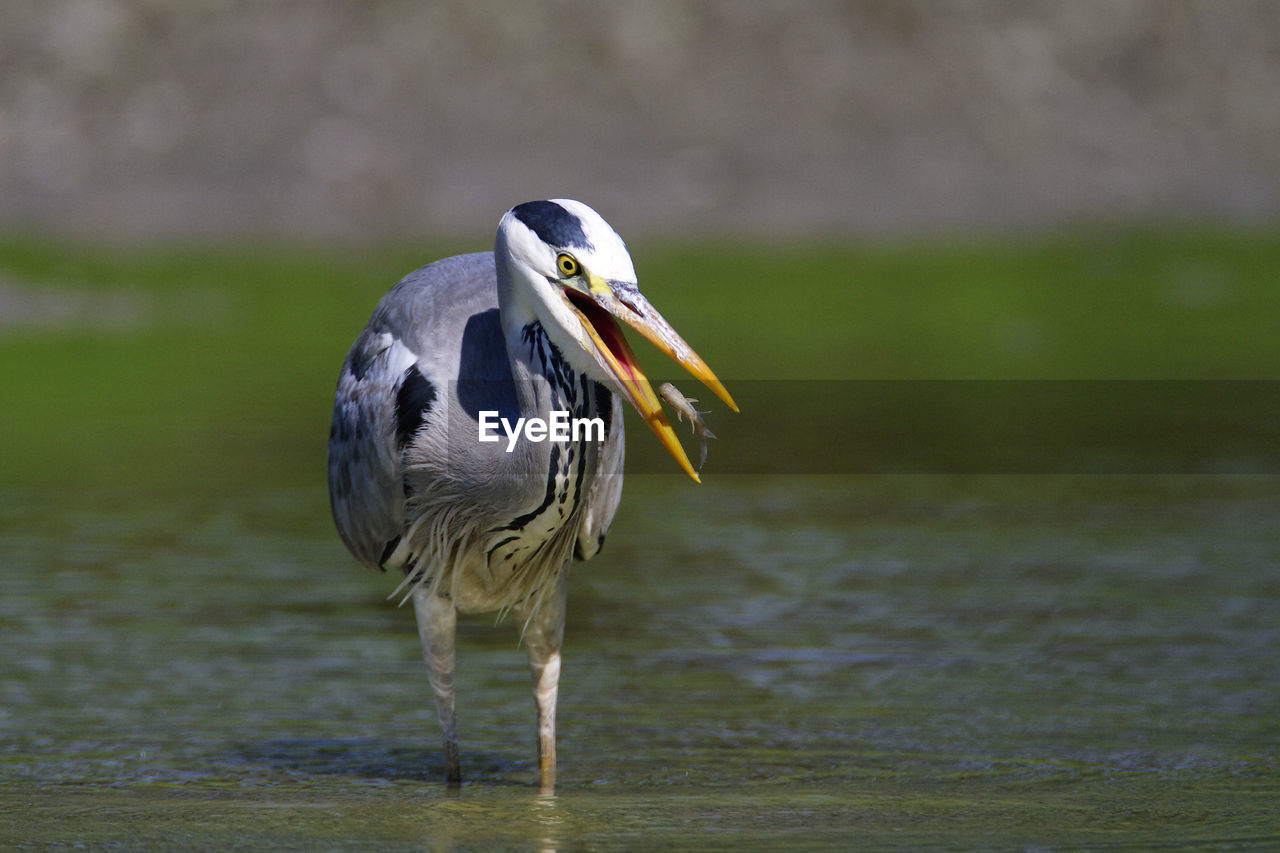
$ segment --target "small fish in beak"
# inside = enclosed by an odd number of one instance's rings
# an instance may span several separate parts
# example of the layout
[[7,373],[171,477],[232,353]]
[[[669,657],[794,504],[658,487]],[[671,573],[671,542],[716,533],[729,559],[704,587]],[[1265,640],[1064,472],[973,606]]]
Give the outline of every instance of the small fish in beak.
[[715,434],[710,431],[701,417],[705,412],[696,410],[692,404],[698,402],[696,398],[686,398],[671,382],[665,382],[658,387],[659,394],[673,409],[681,420],[687,419],[700,442],[700,460],[698,468],[699,473],[706,462],[708,447],[708,439],[716,438]]

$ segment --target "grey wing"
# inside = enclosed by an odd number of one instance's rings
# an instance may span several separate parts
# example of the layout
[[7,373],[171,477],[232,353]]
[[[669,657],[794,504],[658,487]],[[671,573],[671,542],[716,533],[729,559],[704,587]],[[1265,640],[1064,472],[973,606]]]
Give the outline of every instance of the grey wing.
[[328,470],[331,506],[336,525],[349,550],[364,564],[378,568],[404,528],[405,509],[398,437],[397,400],[404,390],[406,379],[414,375],[418,357],[391,333],[370,328],[356,341],[343,367],[338,384],[329,441]]
[[461,342],[470,317],[496,306],[496,286],[491,252],[447,258],[411,273],[386,295],[375,310],[369,324],[347,355],[338,383],[330,435],[328,473],[332,512],[339,531],[350,551],[364,564],[380,568],[392,553],[405,529],[406,503],[403,453],[441,394],[457,376]]
[[625,450],[625,439],[622,412],[622,399],[613,393],[609,426],[599,459],[597,473],[585,500],[585,508],[574,554],[578,559],[588,560],[600,551],[621,499]]

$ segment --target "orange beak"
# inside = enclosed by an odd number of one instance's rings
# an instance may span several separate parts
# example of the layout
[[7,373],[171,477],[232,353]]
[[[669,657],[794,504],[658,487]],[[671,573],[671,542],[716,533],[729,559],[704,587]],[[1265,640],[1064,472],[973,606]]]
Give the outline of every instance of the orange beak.
[[632,283],[608,282],[592,277],[590,293],[563,287],[561,293],[582,324],[589,337],[626,397],[666,449],[696,483],[701,481],[662,409],[658,397],[644,374],[615,317],[633,328],[711,389],[723,402],[736,412],[738,407],[720,381],[702,359],[654,308]]

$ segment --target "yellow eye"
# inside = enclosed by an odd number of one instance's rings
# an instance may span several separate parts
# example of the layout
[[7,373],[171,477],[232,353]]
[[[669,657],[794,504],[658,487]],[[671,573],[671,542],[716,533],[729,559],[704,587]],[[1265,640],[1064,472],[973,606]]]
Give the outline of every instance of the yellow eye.
[[580,274],[581,268],[577,260],[567,253],[562,253],[557,256],[556,262],[558,270],[563,277],[572,277]]

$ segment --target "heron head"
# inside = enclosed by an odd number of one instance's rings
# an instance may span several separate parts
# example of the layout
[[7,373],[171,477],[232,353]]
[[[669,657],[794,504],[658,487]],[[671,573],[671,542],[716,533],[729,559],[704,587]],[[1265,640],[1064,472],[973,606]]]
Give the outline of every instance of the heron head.
[[618,321],[633,328],[704,383],[735,412],[739,409],[713,372],[640,292],[632,260],[622,239],[600,215],[582,202],[559,199],[528,202],[509,210],[499,224],[495,253],[501,287],[506,287],[523,314],[533,313],[570,363],[628,400],[671,454],[695,480],[699,479],[664,413],[656,395],[630,347]]

